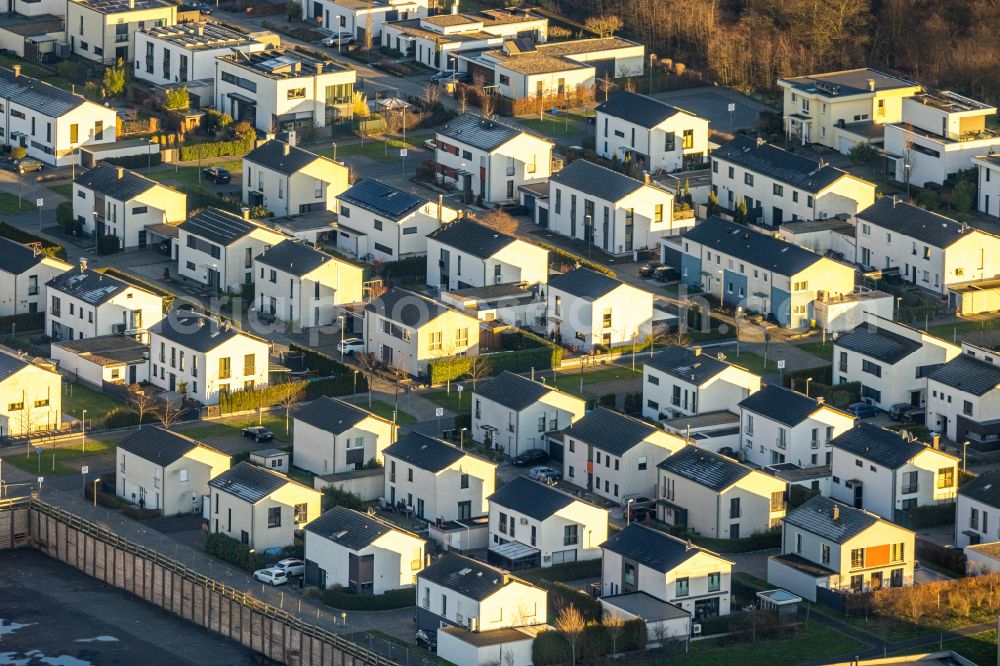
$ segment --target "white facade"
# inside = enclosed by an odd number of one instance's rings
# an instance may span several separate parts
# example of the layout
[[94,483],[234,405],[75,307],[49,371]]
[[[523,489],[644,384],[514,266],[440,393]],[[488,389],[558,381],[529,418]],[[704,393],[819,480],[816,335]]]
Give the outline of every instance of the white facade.
[[[214,238],[204,236],[192,222],[201,216],[193,217],[178,227],[177,256],[177,272],[181,276],[222,291],[239,292],[253,281],[253,258],[285,240],[286,236],[248,219],[249,213],[245,210],[245,221],[249,228],[246,233],[221,243]],[[212,215],[239,223],[237,216],[214,209],[208,209],[200,215]]]
[[141,29],[173,25],[177,23],[177,5],[159,0],[130,0],[126,3],[120,3],[109,0],[69,0],[65,6],[66,38],[74,55],[111,66],[119,59],[127,65],[134,59],[135,33]]
[[977,196],[977,208],[981,213],[1000,218],[1000,156],[991,155],[989,156],[978,156],[973,159],[974,168],[976,168],[978,181]]
[[[703,382],[681,378],[681,373],[670,364],[660,365],[654,362],[643,363],[643,417],[653,420],[683,416],[692,416],[703,412],[721,410],[737,412],[739,403],[761,387],[761,377],[743,368],[719,361],[721,370]],[[696,348],[693,353],[698,357],[703,353],[700,348]],[[699,363],[696,357],[692,362]]]
[[27,254],[34,254],[36,250],[5,239],[0,241],[0,253],[9,254],[10,263],[0,260],[0,317],[31,312],[43,312],[46,308],[46,284],[53,278],[71,269],[71,265],[59,259],[40,253],[36,255],[35,263],[23,271],[19,271],[22,265],[19,261],[12,261],[17,257]]
[[507,245],[487,256],[482,256],[487,253],[465,247],[461,244],[449,244],[444,236],[450,232],[460,234],[465,229],[480,234],[482,227],[471,222],[459,222],[452,223],[460,226],[451,229],[447,226],[441,228],[442,238],[433,233],[427,238],[427,284],[445,290],[483,287],[496,284],[523,283],[529,285],[546,283],[548,278],[548,251],[531,243],[512,237]]
[[302,0],[303,17],[335,33],[342,32],[349,33],[359,41],[363,41],[363,34],[370,30],[377,46],[383,25],[387,22],[404,21],[409,19],[427,16],[429,3],[425,0],[391,0],[366,3],[349,0]]
[[331,398],[321,397],[312,405],[304,407],[293,420],[293,466],[321,475],[342,473],[358,469],[371,459],[382,461],[382,451],[395,440],[396,428],[389,420],[370,414],[343,431],[337,432],[318,426],[321,413],[331,410],[326,404],[340,402]]
[[[263,206],[275,216],[295,215],[324,210],[338,211],[337,196],[348,188],[348,168],[343,164],[292,146],[287,143],[274,140],[259,147],[246,156],[243,161],[242,201],[249,206]],[[289,165],[294,161],[297,166],[293,171]],[[298,162],[308,162],[298,166]]]
[[983,496],[996,491],[1000,486],[994,485],[997,481],[995,474],[987,473],[985,479],[980,478],[973,481],[981,491],[973,494],[960,489],[956,498],[955,519],[955,547],[962,548],[971,545],[992,543],[1000,540],[1000,507],[995,506],[996,502],[984,501]]
[[135,77],[159,85],[214,80],[217,57],[231,54],[235,51],[243,53],[252,53],[279,46],[280,37],[267,32],[245,34],[218,23],[196,22],[148,28],[135,32],[135,56],[133,61]]
[[[193,443],[192,448],[179,458],[165,465],[137,454],[121,444],[117,448],[116,481],[116,492],[119,497],[144,508],[160,510],[163,516],[170,516],[202,513],[202,498],[209,493],[208,481],[230,468],[230,456],[198,443]],[[131,437],[143,436],[140,431]],[[184,436],[167,434],[180,439]]]
[[0,383],[0,436],[16,436],[32,432],[56,430],[62,427],[62,378],[54,367],[30,362],[25,358],[6,351],[0,351],[0,361],[4,368],[4,376]]
[[[624,160],[628,156],[641,161],[645,169],[652,173],[680,171],[706,162],[709,154],[708,131],[709,124],[708,120],[682,109],[671,107],[657,100],[632,93],[620,93],[624,99],[620,101],[615,99],[597,108],[595,124],[597,133],[596,142],[597,154],[604,158]],[[640,123],[630,120],[628,110],[635,105],[664,106],[663,119],[656,123]]]
[[[595,298],[578,295],[566,290],[565,283],[556,278],[555,282],[550,282],[546,297],[547,332],[565,344],[578,346],[582,351],[591,352],[596,344],[611,347],[624,346],[643,339],[652,328],[653,305],[653,293],[622,283]],[[588,271],[582,268],[575,271]]]
[[[73,270],[53,279],[46,285],[47,304],[44,330],[55,340],[81,339],[130,331],[142,332],[163,319],[163,298],[146,290],[109,277],[103,279],[98,273]],[[109,297],[95,300],[92,293],[77,288],[81,285],[89,285],[93,288],[100,289],[100,282],[107,280],[109,290],[114,285],[120,287]]]
[[990,349],[975,346],[969,343],[962,343],[962,352],[927,377],[926,400],[926,425],[956,443],[970,440],[989,447],[1000,438],[995,422],[1000,416],[1000,370],[1000,358]]

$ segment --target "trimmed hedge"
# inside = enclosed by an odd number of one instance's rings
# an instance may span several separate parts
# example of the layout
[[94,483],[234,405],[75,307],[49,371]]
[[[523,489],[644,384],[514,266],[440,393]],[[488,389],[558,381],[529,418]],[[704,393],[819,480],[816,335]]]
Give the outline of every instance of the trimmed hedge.
[[544,579],[555,582],[564,582],[589,578],[601,577],[602,567],[601,559],[591,559],[556,565],[550,567],[529,569],[516,572],[518,577],[532,582],[536,582]]
[[[303,354],[304,367],[317,373],[321,379],[347,377],[350,381],[351,386],[353,389],[353,369],[324,353],[290,342],[289,349]],[[359,392],[366,392],[368,388],[367,379],[359,371],[357,387]]]
[[45,326],[45,312],[35,312],[33,313],[22,313],[0,317],[0,332],[7,333],[13,325],[17,331],[35,331],[44,330]]
[[381,268],[381,276],[387,280],[393,279],[397,280],[405,278],[420,279],[426,281],[427,271],[427,260],[425,256],[417,256],[384,263]]
[[221,413],[231,413],[252,410],[269,407],[279,404],[284,395],[291,390],[306,391],[307,381],[296,381],[269,385],[247,390],[239,390],[220,396],[219,404]]
[[205,549],[207,553],[247,571],[251,572],[266,567],[266,562],[262,553],[251,553],[251,549],[237,540],[222,533],[213,533],[206,538]]
[[[487,361],[489,365],[487,374],[491,376],[498,374],[505,370],[516,373],[528,372],[533,368],[537,370],[545,370],[560,367],[563,353],[562,348],[549,341],[523,329],[518,329],[513,333],[502,333],[502,346],[506,351],[484,354],[477,357]],[[455,380],[467,375],[474,358],[466,355],[428,361],[426,373],[428,384],[435,385]]]
[[617,278],[616,272],[605,266],[568,251],[560,247],[533,238],[532,243],[549,251],[550,255],[549,261],[551,266],[558,267],[559,263],[566,263],[573,264],[578,263],[582,266],[590,269]]
[[955,520],[956,504],[952,502],[943,504],[914,507],[903,511],[904,519],[903,524],[912,529],[918,529],[926,527],[941,525],[953,525]]
[[47,239],[24,231],[5,222],[0,221],[0,236],[4,237],[17,242],[25,244],[30,243],[40,243],[42,253],[59,259],[66,260],[66,253],[65,249],[62,245],[53,243]]
[[255,146],[255,139],[237,139],[226,141],[209,142],[183,146],[180,150],[181,161],[186,162],[215,157],[242,156],[250,152]]
[[160,152],[141,155],[134,155],[106,158],[103,161],[113,165],[131,169],[144,168],[148,166],[155,166],[162,163],[162,157]]
[[[313,400],[323,396],[340,396],[353,394],[353,378],[352,374],[336,377],[321,378],[309,381],[306,387],[304,400]],[[358,373],[358,390],[362,391],[362,385],[367,391],[367,382],[363,380],[362,373]]]
[[[634,619],[625,622],[618,640],[613,642],[605,627],[599,624],[593,624],[586,627],[582,633],[576,648],[576,660],[581,663],[599,663],[614,649],[619,653],[636,651],[644,648],[648,638],[645,624],[642,619]],[[569,644],[563,635],[557,631],[543,631],[536,636],[532,646],[532,661],[535,666],[546,666],[569,663],[572,657],[572,652]]]
[[321,599],[326,605],[339,610],[350,611],[373,611],[390,610],[416,606],[416,588],[408,588],[388,591],[380,595],[360,595],[335,589],[324,590],[321,595]]

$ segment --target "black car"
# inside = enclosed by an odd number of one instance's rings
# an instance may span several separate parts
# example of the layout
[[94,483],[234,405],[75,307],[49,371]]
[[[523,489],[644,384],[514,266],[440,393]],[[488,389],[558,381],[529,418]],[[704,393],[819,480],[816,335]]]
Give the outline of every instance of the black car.
[[418,630],[415,637],[417,646],[425,649],[433,653],[436,653],[437,645],[437,632],[429,630]]
[[628,522],[643,522],[647,519],[655,519],[656,517],[655,509],[653,507],[641,506],[633,506],[629,508]]
[[926,420],[926,414],[924,409],[915,407],[905,411],[901,415],[901,421],[909,423],[924,424]]
[[657,280],[667,282],[678,281],[681,277],[680,271],[678,269],[663,265],[656,268],[653,272],[652,277]]
[[526,207],[516,202],[503,202],[496,204],[495,208],[514,216],[523,215],[527,215],[529,212]]
[[262,426],[253,426],[251,427],[243,428],[241,431],[242,436],[253,439],[257,442],[266,442],[271,441],[275,438],[273,432]]
[[208,180],[217,184],[228,184],[231,180],[231,174],[227,169],[220,167],[207,167],[202,170],[202,176]]
[[514,457],[513,457],[511,461],[513,465],[523,467],[534,465],[546,461],[549,457],[547,453],[541,449],[531,449],[521,453]]
[[662,266],[659,262],[652,261],[644,264],[640,267],[639,272],[640,277],[651,277],[656,269]]

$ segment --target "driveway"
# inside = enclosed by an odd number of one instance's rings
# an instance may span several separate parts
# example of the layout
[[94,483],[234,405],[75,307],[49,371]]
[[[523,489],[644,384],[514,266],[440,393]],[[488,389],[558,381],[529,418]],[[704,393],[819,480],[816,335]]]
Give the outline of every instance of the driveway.
[[[712,130],[731,133],[741,129],[756,129],[760,112],[772,110],[764,105],[731,89],[716,86],[706,87],[678,90],[655,94],[654,97],[708,119]],[[732,114],[728,110],[730,104],[736,105]]]

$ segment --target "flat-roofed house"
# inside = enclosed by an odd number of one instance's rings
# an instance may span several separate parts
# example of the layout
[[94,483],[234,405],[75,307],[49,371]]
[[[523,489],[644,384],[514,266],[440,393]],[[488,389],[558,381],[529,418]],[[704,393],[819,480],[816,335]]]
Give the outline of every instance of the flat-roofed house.
[[66,37],[72,54],[101,64],[112,65],[120,59],[126,64],[133,62],[135,55],[135,33],[141,29],[173,25],[177,23],[177,5],[161,0],[69,0],[65,7]]

